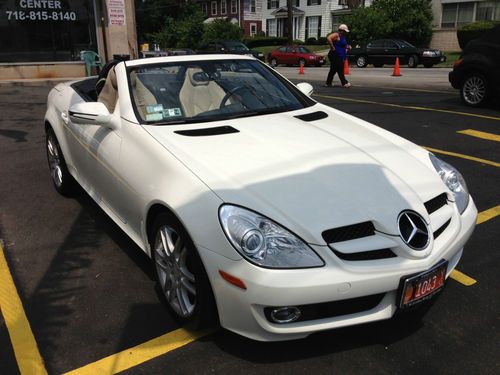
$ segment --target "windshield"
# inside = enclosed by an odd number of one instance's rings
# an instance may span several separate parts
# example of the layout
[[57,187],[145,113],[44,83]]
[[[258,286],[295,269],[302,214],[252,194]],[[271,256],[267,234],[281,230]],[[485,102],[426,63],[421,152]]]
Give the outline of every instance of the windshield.
[[416,48],[413,45],[405,41],[401,40],[398,41],[401,46],[403,47]]
[[227,50],[231,52],[247,52],[249,51],[248,47],[241,43],[226,43]]
[[208,61],[178,62],[133,67],[129,69],[131,93],[137,117],[144,123],[161,125],[193,122],[212,121],[241,117],[295,110],[314,105],[314,101],[304,95],[293,86],[273,73],[271,69],[258,61],[248,60],[206,60]]
[[311,53],[310,50],[305,47],[299,47],[299,52],[302,53]]

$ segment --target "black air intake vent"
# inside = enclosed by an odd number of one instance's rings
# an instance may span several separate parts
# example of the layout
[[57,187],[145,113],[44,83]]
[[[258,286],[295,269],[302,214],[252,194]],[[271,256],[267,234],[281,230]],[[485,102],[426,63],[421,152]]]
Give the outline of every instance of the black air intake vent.
[[443,193],[424,203],[424,205],[428,213],[431,214],[436,211],[440,209],[442,207],[447,204],[447,197],[446,193]]
[[314,112],[306,114],[294,116],[294,117],[304,121],[309,122],[323,119],[328,117],[328,114],[322,111],[316,111],[318,112]]
[[353,253],[343,253],[336,250],[332,250],[339,258],[344,260],[351,261],[355,261],[376,260],[397,257],[397,256],[392,250],[388,249],[378,249],[380,250],[375,250]]
[[375,229],[371,221],[340,227],[324,231],[322,234],[323,238],[328,244],[356,239],[373,235],[375,234]]
[[218,127],[215,127],[199,129],[186,130],[182,130],[176,131],[174,133],[185,136],[195,137],[202,136],[210,136],[227,134],[234,133],[238,133],[238,130],[230,126],[222,126]]
[[446,222],[439,228],[433,233],[434,239],[438,238],[446,229],[450,223],[451,221],[451,219],[450,219]]

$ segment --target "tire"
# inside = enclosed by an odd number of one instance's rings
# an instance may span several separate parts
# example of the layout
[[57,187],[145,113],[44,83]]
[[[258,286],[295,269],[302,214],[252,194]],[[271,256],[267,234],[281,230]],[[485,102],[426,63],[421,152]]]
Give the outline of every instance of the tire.
[[270,61],[270,63],[271,67],[275,67],[278,66],[278,63],[276,59],[274,58],[273,57]]
[[367,60],[366,56],[362,55],[356,57],[356,63],[357,67],[361,68],[365,68],[368,64],[367,65]]
[[306,62],[305,59],[301,58],[298,60],[298,64],[299,68],[301,64],[302,65],[305,67],[306,66]]
[[376,63],[378,64],[373,64],[374,67],[379,68],[383,67],[384,64],[382,64]]
[[72,196],[75,192],[77,184],[76,182],[69,172],[62,152],[58,141],[52,128],[48,127],[46,131],[46,150],[50,173],[51,175],[53,184],[56,190],[63,196]]
[[408,67],[411,68],[416,68],[418,64],[418,56],[414,55],[410,55],[408,59]]
[[153,260],[159,294],[169,309],[181,324],[189,323],[193,329],[200,329],[215,326],[218,322],[218,314],[212,289],[205,269],[193,242],[180,222],[173,214],[162,212],[156,217],[151,228],[150,235],[151,256]]
[[460,95],[463,102],[465,104],[472,107],[478,107],[486,103],[489,97],[490,91],[486,78],[484,75],[478,72],[473,72],[466,77],[462,82],[460,88]]

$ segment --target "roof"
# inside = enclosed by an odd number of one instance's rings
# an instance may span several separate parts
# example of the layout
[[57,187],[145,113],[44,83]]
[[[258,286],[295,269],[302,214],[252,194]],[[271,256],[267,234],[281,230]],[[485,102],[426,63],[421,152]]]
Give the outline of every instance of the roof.
[[204,61],[236,59],[241,60],[255,60],[255,58],[249,56],[232,54],[207,54],[205,55],[202,54],[198,55],[184,55],[178,56],[156,57],[144,59],[140,59],[125,61],[126,67],[149,65],[157,64],[162,63],[181,62],[192,61]]

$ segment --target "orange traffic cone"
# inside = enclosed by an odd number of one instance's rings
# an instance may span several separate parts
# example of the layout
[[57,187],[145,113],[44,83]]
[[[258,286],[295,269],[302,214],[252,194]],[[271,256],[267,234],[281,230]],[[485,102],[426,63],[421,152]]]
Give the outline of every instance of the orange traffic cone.
[[396,60],[392,76],[398,77],[401,76],[400,69],[399,59],[397,56]]
[[346,57],[344,64],[344,75],[349,75],[349,66],[347,58]]
[[304,65],[301,63],[300,62],[299,74],[302,74],[300,75],[304,74]]

